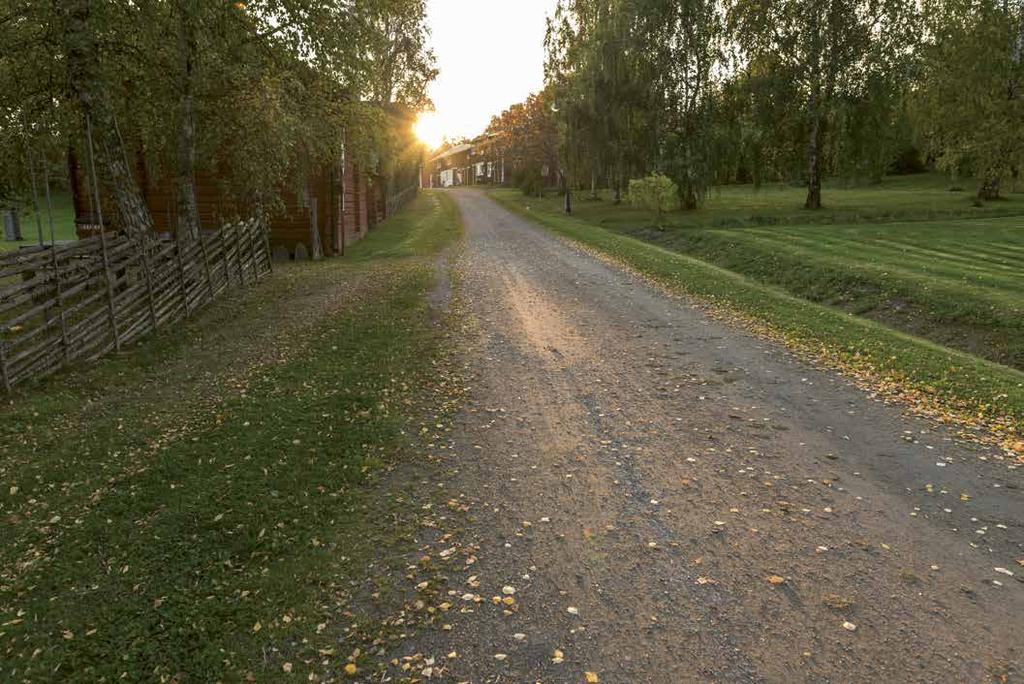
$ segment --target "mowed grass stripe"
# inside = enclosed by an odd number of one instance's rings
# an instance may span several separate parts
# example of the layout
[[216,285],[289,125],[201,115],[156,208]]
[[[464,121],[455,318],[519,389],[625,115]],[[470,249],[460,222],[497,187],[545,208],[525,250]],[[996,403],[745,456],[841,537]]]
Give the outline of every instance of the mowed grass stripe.
[[[997,247],[995,251],[990,252],[983,249],[974,249],[968,243],[962,242],[951,243],[942,239],[943,235],[912,235],[904,237],[896,231],[881,233],[875,230],[866,231],[855,228],[847,228],[839,234],[838,239],[846,242],[884,248],[890,255],[901,252],[913,252],[929,258],[947,259],[953,261],[967,269],[985,270],[991,267],[1009,270],[1016,276],[1020,271],[1014,270],[1014,262],[1002,251]],[[824,238],[829,239],[827,233]],[[964,236],[969,240],[971,236]]]
[[[977,258],[971,258],[968,248],[961,246],[936,249],[927,245],[936,243],[932,236],[923,236],[919,239],[926,244],[876,235],[874,230],[869,234],[863,234],[855,228],[844,228],[829,231],[817,230],[806,230],[799,233],[792,231],[774,231],[759,229],[750,229],[743,231],[733,231],[729,234],[740,235],[747,232],[785,243],[796,242],[807,246],[813,251],[830,251],[844,255],[848,258],[856,259],[861,255],[849,251],[850,245],[856,245],[875,260],[882,260],[894,263],[903,263],[909,253],[914,255],[912,262],[931,272],[940,269],[955,276],[966,270],[975,270],[983,273],[994,274],[985,264],[979,264]],[[1009,269],[1014,265],[1004,257],[993,259],[993,266]],[[1012,280],[1024,280],[1018,270],[1009,274]],[[833,250],[825,250],[822,246],[831,246]],[[894,237],[898,235],[895,230],[890,234]]]
[[956,252],[947,249],[931,248],[880,238],[871,238],[868,242],[893,252],[912,253],[926,259],[941,259],[952,263],[962,270],[1009,277],[1024,284],[1024,277],[1020,276],[1019,269],[1015,268],[1010,260],[981,252],[964,248]]
[[[1019,301],[1019,296],[1014,294],[1016,284],[1001,283],[999,278],[992,276],[985,282],[965,282],[962,275],[957,277],[947,271],[944,275],[931,264],[915,258],[909,258],[899,261],[893,260],[891,254],[883,254],[861,249],[878,257],[871,261],[862,261],[862,254],[855,253],[851,256],[851,245],[834,242],[822,250],[815,241],[801,236],[789,236],[773,238],[745,235],[738,238],[763,247],[766,253],[785,253],[800,261],[828,267],[838,272],[844,271],[875,275],[880,282],[900,280],[914,288],[928,288],[962,297],[967,290],[974,299],[1003,307],[1010,307]],[[736,238],[736,234],[730,234],[728,238]]]
[[[1024,279],[1017,274],[1008,274],[995,271],[970,261],[929,254],[922,248],[900,243],[890,248],[875,245],[852,236],[841,234],[772,233],[759,230],[745,230],[728,232],[728,237],[739,237],[748,234],[773,242],[776,248],[783,249],[795,248],[810,256],[818,255],[827,256],[856,265],[868,265],[872,267],[883,267],[892,272],[901,272],[913,277],[920,275],[932,280],[944,281],[958,287],[962,286],[966,279],[972,285],[999,292],[1024,286]],[[977,275],[968,275],[968,271]]]

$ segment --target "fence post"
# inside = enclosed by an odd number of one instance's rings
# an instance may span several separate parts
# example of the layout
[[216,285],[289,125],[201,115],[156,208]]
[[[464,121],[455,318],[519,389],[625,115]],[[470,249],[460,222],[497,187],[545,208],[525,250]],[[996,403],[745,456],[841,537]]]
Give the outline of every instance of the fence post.
[[113,284],[110,272],[105,230],[103,221],[101,201],[96,176],[94,151],[91,130],[91,120],[87,113],[86,118],[86,129],[88,144],[90,175],[95,204],[96,215],[100,228],[100,237],[102,257],[108,297],[107,304],[109,319],[114,339],[115,349],[120,352],[120,338],[117,325],[114,298]]
[[269,228],[264,226],[262,219],[256,218],[255,223],[256,227],[260,230],[267,267],[267,271],[272,274],[273,271],[273,260],[269,240]]
[[236,245],[236,262],[238,269],[238,273],[240,285],[242,286],[246,285],[244,271],[242,262],[241,241],[239,235],[241,223],[234,227],[234,241]]
[[204,261],[208,293],[211,303],[215,296],[212,280],[212,272],[208,252],[203,235],[200,232],[199,239],[202,255]]
[[228,245],[226,236],[227,230],[227,224],[221,227],[219,232],[222,250],[222,258],[224,265],[226,287],[230,289],[232,282],[228,257]]
[[180,293],[182,298],[182,302],[184,310],[184,315],[187,319],[190,315],[188,303],[188,292],[186,283],[185,272],[182,257],[182,243],[180,239],[176,239],[175,250],[177,261],[179,276]]
[[136,244],[142,264],[147,291],[147,304],[152,327],[155,332],[158,326],[158,320],[156,315],[154,297],[154,292],[148,252],[148,243],[141,239],[136,241]]
[[0,376],[6,393],[10,394],[11,390],[11,385],[8,370],[6,355],[6,341],[0,338]]
[[62,292],[60,273],[55,243],[52,240],[50,248],[52,259],[52,266],[54,271],[54,275],[56,294],[56,299],[61,328],[61,334],[64,360],[66,364],[70,362],[70,349]]
[[252,235],[253,221],[246,222],[244,229],[252,261],[252,267],[254,279],[254,283],[258,282],[259,276],[255,246],[255,242]]

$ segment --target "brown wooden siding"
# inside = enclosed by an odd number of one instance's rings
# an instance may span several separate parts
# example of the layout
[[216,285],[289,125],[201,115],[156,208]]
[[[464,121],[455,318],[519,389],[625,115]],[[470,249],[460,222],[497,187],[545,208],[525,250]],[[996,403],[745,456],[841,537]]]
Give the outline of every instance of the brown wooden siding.
[[[341,252],[342,246],[352,244],[366,235],[372,219],[381,218],[379,212],[371,208],[378,202],[368,194],[373,190],[365,174],[346,161],[344,168],[325,169],[310,179],[305,198],[295,191],[285,191],[283,195],[284,209],[270,216],[270,240],[272,244],[283,246],[292,254],[298,242],[304,244],[308,252],[312,251],[310,227],[312,199],[316,201],[318,230],[324,254],[329,256]],[[151,179],[140,162],[135,177],[149,181],[139,186],[153,218],[156,233],[171,234],[175,232],[176,217],[175,184],[172,178]],[[197,202],[201,225],[204,230],[217,229],[225,222],[234,218],[237,212],[228,210],[224,205],[223,195],[213,175],[199,172],[196,177]],[[73,151],[69,153],[68,163],[72,181],[72,195],[79,238],[94,234],[97,226],[83,166]],[[105,192],[101,197],[104,222],[108,227],[117,223],[116,209],[111,198]]]

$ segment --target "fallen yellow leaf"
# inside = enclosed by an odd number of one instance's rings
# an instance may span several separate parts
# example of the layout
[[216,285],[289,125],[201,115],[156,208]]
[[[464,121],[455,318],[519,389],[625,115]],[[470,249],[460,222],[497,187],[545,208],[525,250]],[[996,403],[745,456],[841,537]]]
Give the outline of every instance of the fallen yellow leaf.
[[587,671],[589,672],[585,672],[585,681],[592,684],[600,682],[599,677],[596,673]]
[[357,666],[353,663],[347,663],[344,668],[345,673],[348,675],[355,675],[358,670]]

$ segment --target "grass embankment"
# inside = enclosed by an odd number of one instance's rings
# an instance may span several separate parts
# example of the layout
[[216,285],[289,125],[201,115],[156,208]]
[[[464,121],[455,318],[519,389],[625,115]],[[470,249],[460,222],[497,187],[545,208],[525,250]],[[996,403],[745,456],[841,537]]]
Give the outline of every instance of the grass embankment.
[[[594,219],[604,214],[599,208],[590,208],[571,218],[559,213],[557,199],[535,200],[512,190],[495,190],[492,195],[503,204],[542,223],[555,232],[590,247],[621,262],[671,290],[709,302],[721,310],[737,314],[763,332],[785,340],[790,345],[844,369],[888,394],[900,394],[931,414],[955,414],[958,419],[981,419],[1013,443],[1012,434],[1024,428],[1024,373],[962,351],[945,347],[850,313],[805,299],[767,279],[763,280],[624,234],[618,219],[607,221],[613,228],[600,227]],[[837,246],[827,238],[837,230],[833,225],[829,229],[781,228],[773,241],[753,231],[742,239],[764,247],[764,254],[774,259],[790,250],[804,250],[784,267],[803,273],[777,274],[780,279],[791,277],[827,290],[830,282],[841,282],[845,276],[837,254],[846,256],[850,265],[858,260],[877,269],[878,275],[901,264],[906,282],[915,283],[907,258],[896,257],[884,267],[857,245]],[[889,238],[890,226],[861,226],[860,238],[871,241],[872,230]],[[1021,306],[1009,289],[1001,294],[1006,309]],[[831,252],[830,263],[815,262],[814,252]],[[1015,288],[1021,284],[1003,269],[995,269]],[[636,211],[614,208],[620,216],[632,212],[633,222],[641,223]],[[739,252],[745,243],[738,237],[732,241]],[[949,267],[957,262],[935,259]],[[964,249],[977,250],[978,246],[964,244]],[[729,248],[721,251],[732,259]],[[925,229],[913,225],[906,230]],[[935,241],[929,247],[941,249]]]
[[412,496],[387,496],[373,481],[383,468],[406,462],[411,438],[423,429],[413,418],[442,375],[445,330],[427,304],[439,252],[459,234],[457,213],[447,197],[427,194],[353,247],[350,258],[279,268],[268,282],[219,302],[179,330],[161,335],[122,355],[21,390],[0,412],[0,569],[0,679],[15,681],[155,681],[280,680],[288,670],[304,681],[314,670],[342,675],[347,658],[362,668],[365,654],[351,658],[361,636],[361,613],[351,602],[354,583],[381,581],[389,564],[403,564],[401,541],[418,527]]
[[896,328],[1013,367],[1024,370],[1024,271],[1018,266],[1024,257],[1024,225],[1019,217],[1005,218],[821,226],[657,231],[640,229],[623,232],[676,251],[686,253],[765,283],[776,285],[799,297],[829,305],[891,325]]

